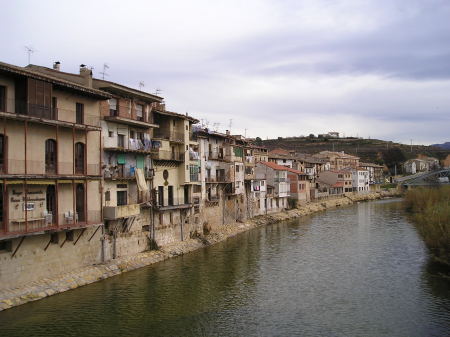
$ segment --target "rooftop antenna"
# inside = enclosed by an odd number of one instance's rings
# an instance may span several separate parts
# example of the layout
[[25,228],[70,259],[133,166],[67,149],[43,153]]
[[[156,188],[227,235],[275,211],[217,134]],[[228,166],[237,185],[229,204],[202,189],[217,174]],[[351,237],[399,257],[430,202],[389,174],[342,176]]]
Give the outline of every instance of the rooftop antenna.
[[213,123],[213,128],[215,132],[219,132],[218,131],[220,124],[221,123]]
[[109,76],[110,75],[106,73],[106,70],[109,69],[109,65],[106,63],[104,63],[103,66],[103,70],[102,72],[98,72],[102,75],[102,80],[106,79],[105,78],[105,76]]
[[244,135],[245,139],[247,136],[246,137],[247,128],[243,129],[245,130]]
[[143,91],[142,90],[142,89],[145,85],[144,81],[140,81],[139,84],[139,90]]
[[35,49],[33,47],[29,46],[25,46],[26,51],[28,55],[28,64],[31,64],[31,56],[35,51]]
[[158,96],[159,96],[159,94],[163,91],[159,88],[156,88],[154,94]]
[[229,130],[231,134],[232,123],[232,119],[229,119]]

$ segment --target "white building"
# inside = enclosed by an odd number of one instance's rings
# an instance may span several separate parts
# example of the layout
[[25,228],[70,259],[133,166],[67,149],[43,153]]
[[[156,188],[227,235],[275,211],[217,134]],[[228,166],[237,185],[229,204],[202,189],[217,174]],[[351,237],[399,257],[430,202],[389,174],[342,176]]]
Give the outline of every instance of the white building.
[[352,183],[354,192],[362,193],[366,193],[369,192],[370,187],[369,186],[369,171],[361,169],[354,169],[356,170],[352,170]]

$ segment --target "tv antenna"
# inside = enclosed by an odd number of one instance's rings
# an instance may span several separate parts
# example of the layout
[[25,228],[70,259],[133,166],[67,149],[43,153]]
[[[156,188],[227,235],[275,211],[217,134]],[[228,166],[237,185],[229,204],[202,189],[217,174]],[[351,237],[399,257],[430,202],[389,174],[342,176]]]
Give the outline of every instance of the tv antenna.
[[33,47],[29,46],[25,46],[26,51],[28,55],[28,64],[31,64],[31,56],[35,51],[35,49]]
[[143,91],[142,90],[142,88],[146,87],[145,86],[145,85],[144,81],[140,81],[139,84],[139,90]]
[[218,132],[219,126],[220,128],[220,123],[213,123],[213,128],[215,132]]
[[102,80],[106,79],[105,78],[105,76],[109,76],[110,75],[106,73],[106,70],[109,69],[109,65],[106,63],[104,63],[103,66],[103,70],[102,72],[98,72],[102,75]]
[[158,88],[156,88],[154,93],[156,96],[160,96],[159,95],[162,91],[162,89]]
[[231,133],[232,123],[232,119],[229,119],[229,130]]

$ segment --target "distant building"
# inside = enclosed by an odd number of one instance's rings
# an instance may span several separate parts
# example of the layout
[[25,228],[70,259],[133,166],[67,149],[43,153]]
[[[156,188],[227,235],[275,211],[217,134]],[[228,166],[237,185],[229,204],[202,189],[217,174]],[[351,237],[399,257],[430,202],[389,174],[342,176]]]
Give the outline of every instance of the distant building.
[[324,159],[330,162],[330,170],[341,170],[345,168],[355,168],[359,167],[359,157],[347,154],[343,152],[322,151],[312,156],[316,158]]

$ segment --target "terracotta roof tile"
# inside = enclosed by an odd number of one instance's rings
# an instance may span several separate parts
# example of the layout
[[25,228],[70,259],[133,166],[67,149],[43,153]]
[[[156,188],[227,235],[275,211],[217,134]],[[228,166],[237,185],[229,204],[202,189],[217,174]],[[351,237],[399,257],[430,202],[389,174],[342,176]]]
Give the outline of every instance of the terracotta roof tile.
[[282,166],[272,162],[260,162],[260,164],[262,164],[275,170],[279,170],[286,171],[288,170],[288,167]]

